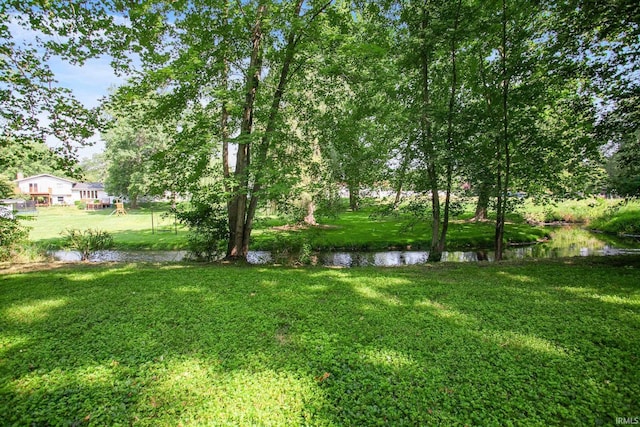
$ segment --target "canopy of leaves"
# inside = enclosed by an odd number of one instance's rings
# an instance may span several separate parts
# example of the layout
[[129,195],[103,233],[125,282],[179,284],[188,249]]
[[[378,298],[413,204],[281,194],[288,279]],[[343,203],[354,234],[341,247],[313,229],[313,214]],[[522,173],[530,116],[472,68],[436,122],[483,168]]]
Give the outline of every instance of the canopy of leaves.
[[[73,50],[65,52],[60,45],[71,42],[73,35],[82,32],[81,27],[72,24],[77,17],[72,15],[75,10],[73,2],[54,2],[8,1],[0,3],[0,149],[15,151],[15,156],[0,156],[2,168],[10,168],[20,164],[24,158],[29,157],[33,160],[54,159],[53,166],[77,175],[74,165],[79,147],[88,144],[87,139],[93,135],[98,123],[95,111],[85,108],[73,95],[70,89],[59,86],[49,64],[49,60],[54,56],[70,59],[80,60],[86,55],[78,55]],[[42,147],[51,147],[52,156]],[[63,43],[56,43],[55,40],[67,40]]]

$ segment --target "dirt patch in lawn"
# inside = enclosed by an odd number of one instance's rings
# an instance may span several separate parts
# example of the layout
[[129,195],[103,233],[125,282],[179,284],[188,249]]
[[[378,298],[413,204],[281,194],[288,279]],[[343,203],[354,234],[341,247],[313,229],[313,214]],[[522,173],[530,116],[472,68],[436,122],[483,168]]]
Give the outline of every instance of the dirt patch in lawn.
[[324,225],[320,224],[316,225],[300,224],[296,224],[292,225],[286,224],[288,225],[270,227],[272,230],[281,231],[297,231],[304,230],[312,228],[319,229],[336,229],[340,227],[333,225]]

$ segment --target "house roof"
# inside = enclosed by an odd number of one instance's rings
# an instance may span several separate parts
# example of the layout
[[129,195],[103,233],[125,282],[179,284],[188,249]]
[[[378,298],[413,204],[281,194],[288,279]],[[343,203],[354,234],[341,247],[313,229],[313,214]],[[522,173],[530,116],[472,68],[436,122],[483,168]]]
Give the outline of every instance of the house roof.
[[104,190],[104,186],[103,183],[97,182],[93,182],[89,183],[76,183],[72,186],[72,190]]
[[58,177],[50,174],[38,174],[40,175],[36,175],[23,178],[14,180],[14,182],[18,183],[26,181],[44,177],[48,177],[56,179],[61,181],[65,181],[69,183],[74,183],[74,181],[69,179],[63,178]]

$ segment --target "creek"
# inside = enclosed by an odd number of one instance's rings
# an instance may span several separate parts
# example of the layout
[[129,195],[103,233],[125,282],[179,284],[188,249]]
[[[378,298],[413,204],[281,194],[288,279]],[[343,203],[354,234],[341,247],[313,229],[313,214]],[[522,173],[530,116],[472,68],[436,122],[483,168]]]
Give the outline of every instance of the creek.
[[[551,238],[548,242],[508,247],[504,253],[503,259],[550,258],[585,256],[602,256],[626,254],[640,254],[640,239],[623,239],[591,232],[575,227],[558,227],[551,234]],[[332,267],[384,266],[386,267],[422,264],[426,263],[429,255],[428,251],[352,251],[316,252],[309,255],[310,264]],[[89,262],[177,262],[189,259],[189,253],[185,251],[131,251],[105,250],[96,252],[90,257]],[[490,250],[479,249],[475,250],[443,252],[442,262],[462,262],[495,261],[495,253]],[[285,264],[295,262],[295,257],[279,256],[268,251],[249,251],[248,262],[255,265],[278,263]],[[50,253],[56,260],[69,262],[80,261],[79,252],[59,250]]]

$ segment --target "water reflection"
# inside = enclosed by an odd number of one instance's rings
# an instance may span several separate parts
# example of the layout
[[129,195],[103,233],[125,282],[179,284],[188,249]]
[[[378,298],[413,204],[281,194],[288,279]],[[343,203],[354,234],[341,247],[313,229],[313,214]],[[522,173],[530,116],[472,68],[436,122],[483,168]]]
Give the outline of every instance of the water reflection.
[[251,264],[269,264],[274,262],[272,254],[270,251],[250,251],[247,256],[247,262]]
[[[503,259],[550,258],[601,255],[640,254],[640,242],[632,240],[618,240],[602,235],[595,234],[576,228],[559,228],[553,232],[549,242],[525,246],[512,247],[505,250]],[[386,267],[422,264],[428,262],[429,251],[380,251],[376,252],[321,252],[312,257],[314,264],[326,266],[352,267],[365,266],[379,266]],[[188,251],[98,251],[91,256],[89,262],[176,262],[188,259]],[[483,250],[474,251],[449,251],[442,254],[442,262],[462,262],[495,261],[494,251]],[[269,251],[249,251],[248,262],[252,264],[270,264],[275,262],[286,263],[296,260],[281,260]],[[80,261],[80,253],[71,251],[54,251],[51,256],[62,261]]]
[[[129,251],[104,250],[97,251],[91,255],[88,261],[93,262],[175,262],[187,259],[188,255],[188,251]],[[80,261],[81,257],[80,253],[76,251],[67,251],[61,250],[51,252],[51,254],[56,260],[68,262]]]

